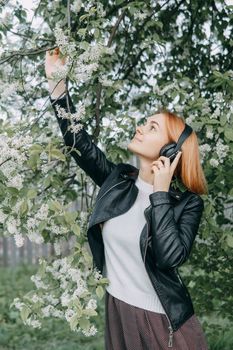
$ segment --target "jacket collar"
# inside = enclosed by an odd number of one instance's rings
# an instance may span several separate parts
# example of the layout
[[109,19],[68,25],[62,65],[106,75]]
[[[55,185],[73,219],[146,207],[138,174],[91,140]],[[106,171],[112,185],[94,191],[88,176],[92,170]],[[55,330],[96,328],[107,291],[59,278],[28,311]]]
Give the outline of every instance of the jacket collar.
[[[186,192],[186,188],[183,187],[179,188],[177,184],[178,179],[177,179],[174,175],[169,188],[169,194],[177,200],[180,200],[184,192]],[[129,179],[135,182],[137,178],[139,173],[139,169],[129,164],[126,165],[131,167],[131,169],[127,167],[125,170],[121,171],[121,176],[126,179]],[[133,172],[132,170],[133,167]]]

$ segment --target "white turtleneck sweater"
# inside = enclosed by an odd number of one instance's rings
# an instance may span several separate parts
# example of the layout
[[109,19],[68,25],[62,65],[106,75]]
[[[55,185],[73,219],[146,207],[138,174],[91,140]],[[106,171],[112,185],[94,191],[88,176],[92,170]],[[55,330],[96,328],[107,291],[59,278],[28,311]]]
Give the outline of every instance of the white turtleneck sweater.
[[159,313],[165,313],[164,309],[150,280],[144,265],[141,254],[139,242],[141,232],[146,222],[144,214],[144,209],[150,205],[149,194],[154,192],[152,185],[144,181],[138,176],[135,183],[139,190],[137,197],[132,207],[125,213],[104,222],[102,232],[105,255],[105,262],[103,270],[103,276],[109,279],[110,283],[106,288],[109,293],[115,297],[127,303],[135,306],[141,308]]

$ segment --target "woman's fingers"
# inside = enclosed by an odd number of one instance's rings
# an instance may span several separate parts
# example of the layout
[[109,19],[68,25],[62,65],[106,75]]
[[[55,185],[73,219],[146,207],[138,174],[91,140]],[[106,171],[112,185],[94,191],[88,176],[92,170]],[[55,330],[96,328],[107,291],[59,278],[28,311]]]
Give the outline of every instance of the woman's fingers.
[[153,164],[157,166],[158,166],[158,168],[164,167],[167,168],[170,166],[170,159],[166,157],[162,156],[161,157],[152,163]]
[[179,151],[175,158],[174,159],[171,165],[171,169],[172,173],[173,173],[176,167],[177,166],[182,153],[182,151]]

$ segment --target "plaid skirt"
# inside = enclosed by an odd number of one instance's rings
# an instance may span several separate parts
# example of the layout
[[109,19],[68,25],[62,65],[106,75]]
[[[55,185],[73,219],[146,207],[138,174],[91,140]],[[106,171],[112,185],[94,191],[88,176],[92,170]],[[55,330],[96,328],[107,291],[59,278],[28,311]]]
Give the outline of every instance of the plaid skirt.
[[179,329],[173,332],[172,343],[172,347],[168,347],[169,337],[169,333],[167,316],[164,314],[154,312],[137,307],[136,307],[114,297],[106,290],[105,299],[105,350],[166,350],[171,348],[171,350],[208,350],[207,342],[201,325],[195,314],[190,317]]

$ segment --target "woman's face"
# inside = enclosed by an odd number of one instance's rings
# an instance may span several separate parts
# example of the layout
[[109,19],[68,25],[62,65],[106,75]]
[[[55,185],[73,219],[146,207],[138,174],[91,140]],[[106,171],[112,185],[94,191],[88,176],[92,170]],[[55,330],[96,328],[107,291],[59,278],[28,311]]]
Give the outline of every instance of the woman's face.
[[165,118],[166,118],[164,114],[155,114],[147,118],[147,122],[143,125],[136,127],[136,133],[134,137],[128,145],[127,148],[134,153],[138,155],[153,161],[157,159],[159,156],[160,149],[166,144],[169,143],[165,122]]

